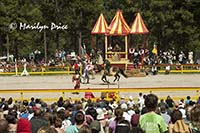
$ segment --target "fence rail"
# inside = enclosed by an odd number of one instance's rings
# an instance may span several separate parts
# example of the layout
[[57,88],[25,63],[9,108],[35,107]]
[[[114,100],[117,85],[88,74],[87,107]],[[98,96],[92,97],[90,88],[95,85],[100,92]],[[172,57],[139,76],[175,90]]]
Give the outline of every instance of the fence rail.
[[[57,101],[59,97],[63,97],[64,99],[68,99],[69,97],[69,93],[77,92],[82,93],[83,93],[81,98],[79,95],[77,98],[71,97],[73,100],[79,100],[84,97],[84,93],[87,92],[99,93],[103,93],[107,94],[106,97],[107,101],[108,100],[110,99],[108,95],[109,92],[115,92],[116,100],[119,100],[120,98],[120,93],[125,92],[136,93],[138,94],[139,92],[146,93],[154,93],[163,92],[163,93],[167,95],[171,95],[171,93],[173,93],[177,94],[171,97],[175,100],[180,100],[181,98],[185,98],[186,96],[182,97],[179,93],[184,91],[187,95],[187,92],[193,92],[193,95],[191,95],[191,99],[195,100],[195,101],[199,98],[200,94],[200,87],[157,87],[153,88],[122,88],[118,89],[118,88],[107,89],[103,88],[91,89],[81,89],[77,90],[71,89],[33,89],[35,90],[29,89],[22,89],[4,90],[0,90],[1,98],[3,94],[4,95],[8,95],[9,97],[13,95],[14,93],[13,99],[18,100],[23,100],[25,99],[30,100],[31,96],[37,97],[40,96],[42,96],[42,100],[50,102]],[[167,97],[164,95],[159,95],[157,96],[161,99],[165,99]],[[97,100],[95,99],[100,98],[100,94],[99,97],[95,97],[94,99],[91,100]],[[168,92],[170,92],[170,94],[166,94]],[[128,99],[128,97],[125,98]]]
[[[58,74],[68,74],[66,75],[74,74],[75,72],[72,67],[67,66],[63,67],[65,66],[59,66],[55,67],[27,67],[27,70],[30,75],[43,75]],[[6,68],[5,71],[1,71],[0,74],[1,75],[20,75],[22,73],[23,69],[23,67],[19,67],[15,68]],[[82,71],[82,67],[80,70],[80,74]]]
[[[68,74],[66,75],[74,74],[75,72],[72,67],[68,66],[63,66],[51,67],[45,66],[47,67],[27,67],[27,70],[30,75],[43,75],[60,74]],[[194,64],[174,65],[176,64],[171,65],[169,64],[158,64],[160,65],[156,65],[158,69],[158,73],[165,73],[165,68],[166,66],[170,66],[170,73],[181,73],[179,74],[188,73],[200,73],[200,65]],[[22,73],[23,69],[22,65],[21,67],[13,68],[6,68],[5,71],[0,71],[0,75],[20,75]],[[150,68],[151,71],[152,66],[150,65],[148,66],[146,66]],[[82,68],[81,67],[80,73],[82,72]],[[141,67],[142,69],[142,66]]]

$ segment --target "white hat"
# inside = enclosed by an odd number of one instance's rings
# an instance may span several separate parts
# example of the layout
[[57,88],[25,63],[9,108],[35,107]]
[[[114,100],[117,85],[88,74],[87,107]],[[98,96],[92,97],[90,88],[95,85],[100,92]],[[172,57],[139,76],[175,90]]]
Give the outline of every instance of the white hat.
[[105,119],[105,116],[103,112],[97,115],[97,120],[101,120]]
[[101,115],[97,115],[97,120],[103,120],[105,118],[104,115],[105,114],[99,114]]
[[130,98],[128,99],[133,100],[133,97],[131,96],[128,97]]
[[122,103],[124,104],[121,104],[121,109],[127,109],[128,108],[126,103]]
[[65,110],[65,108],[63,107],[58,107],[57,110],[58,113],[60,110]]
[[104,114],[107,114],[107,112],[106,108],[103,108],[102,111]]
[[104,111],[100,108],[97,108],[96,110],[97,114],[100,114]]

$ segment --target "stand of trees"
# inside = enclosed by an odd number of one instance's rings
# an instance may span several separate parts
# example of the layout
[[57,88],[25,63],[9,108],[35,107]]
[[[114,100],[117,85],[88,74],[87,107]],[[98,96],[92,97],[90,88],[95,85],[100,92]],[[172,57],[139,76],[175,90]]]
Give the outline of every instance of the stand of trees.
[[[10,46],[9,44],[10,53],[14,54],[16,57],[25,56],[37,49],[44,51],[45,44],[46,45],[48,57],[54,54],[55,49],[63,49],[67,51],[75,51],[78,53],[80,45],[84,43],[89,51],[91,44],[91,35],[90,33],[101,12],[105,15],[108,25],[114,16],[117,9],[121,9],[125,19],[130,27],[135,17],[137,12],[140,12],[145,23],[150,32],[148,35],[148,48],[152,50],[153,44],[157,44],[159,49],[163,49],[163,50],[174,47],[176,51],[185,50],[185,51],[196,50],[200,50],[200,1],[198,0],[143,0],[2,0],[0,3],[0,55],[6,55],[6,49],[7,37],[8,35]],[[19,27],[20,22],[33,25],[37,23],[41,25],[48,25],[52,23],[63,25],[67,25],[68,29],[66,30],[52,30],[48,29],[40,31],[36,30],[20,30]],[[130,35],[130,45],[135,45],[141,41],[141,35]],[[96,35],[96,40],[95,42],[96,46],[105,39],[100,35]]]

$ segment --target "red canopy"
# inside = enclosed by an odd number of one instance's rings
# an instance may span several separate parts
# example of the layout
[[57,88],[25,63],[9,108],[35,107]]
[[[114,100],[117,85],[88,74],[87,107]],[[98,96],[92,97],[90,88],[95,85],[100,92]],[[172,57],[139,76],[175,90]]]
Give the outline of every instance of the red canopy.
[[106,28],[107,30],[108,25],[102,13],[101,13],[96,23],[91,32],[91,34],[105,34],[106,32]]
[[130,29],[125,20],[122,14],[122,11],[120,10],[119,9],[116,13],[116,14],[108,28],[106,32],[106,35],[114,35],[112,36],[117,35],[128,35],[130,31]]
[[144,23],[140,14],[141,13],[137,13],[137,15],[131,27],[130,34],[145,34],[149,33],[149,32]]

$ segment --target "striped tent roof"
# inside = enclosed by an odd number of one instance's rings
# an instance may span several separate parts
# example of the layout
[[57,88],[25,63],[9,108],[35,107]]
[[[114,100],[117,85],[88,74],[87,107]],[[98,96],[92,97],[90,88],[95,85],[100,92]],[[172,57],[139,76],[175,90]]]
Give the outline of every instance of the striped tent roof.
[[96,23],[91,32],[91,34],[105,34],[106,32],[106,28],[107,30],[108,25],[102,13],[101,13]]
[[143,21],[141,16],[140,13],[137,13],[137,15],[131,27],[130,34],[145,34],[149,33],[149,32]]
[[119,9],[116,13],[116,14],[111,22],[111,23],[108,28],[106,32],[106,35],[114,35],[112,36],[117,35],[125,35],[129,34],[130,30],[130,29],[125,20],[122,14],[122,11],[120,10]]

